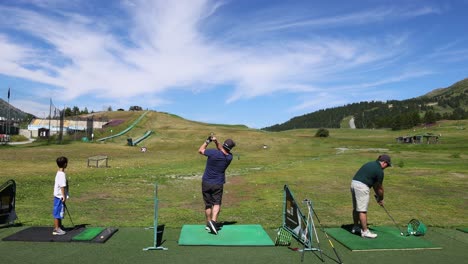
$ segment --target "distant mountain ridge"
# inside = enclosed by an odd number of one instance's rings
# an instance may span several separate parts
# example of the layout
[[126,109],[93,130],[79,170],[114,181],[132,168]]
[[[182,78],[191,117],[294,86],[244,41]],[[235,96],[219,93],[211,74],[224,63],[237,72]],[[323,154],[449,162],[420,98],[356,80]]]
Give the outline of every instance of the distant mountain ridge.
[[321,110],[293,118],[284,123],[262,128],[262,130],[271,131],[281,131],[302,128],[340,128],[344,119],[353,117],[356,128],[391,128],[395,130],[409,128],[424,123],[432,123],[438,120],[445,119],[459,120],[468,118],[468,77],[446,88],[438,88],[424,95],[414,98],[400,101],[398,100],[389,100],[385,102],[377,101],[354,103],[343,106]]
[[448,87],[444,88],[439,88],[432,91],[420,97],[432,98],[436,98],[440,96],[447,96],[458,95],[466,92],[468,85],[468,78],[466,78]]
[[[385,102],[377,101],[353,103],[340,107],[330,108],[321,110],[293,118],[284,123],[262,128],[262,130],[271,131],[280,131],[303,128],[340,128],[343,120],[353,117],[356,128],[391,128],[396,130],[400,129],[409,128],[422,123],[429,123],[444,119],[460,120],[458,119],[468,119],[468,77],[448,87],[435,89],[427,94],[414,98],[400,101],[396,100],[390,100]],[[10,118],[17,120],[26,120],[34,116],[15,107],[0,98],[0,119],[6,119],[8,114],[8,108],[10,112]]]
[[8,117],[8,111],[10,111],[9,115],[11,119],[20,120],[24,120],[28,118],[28,116],[35,116],[33,115],[25,112],[17,108],[0,98],[0,118],[5,119],[9,118]]

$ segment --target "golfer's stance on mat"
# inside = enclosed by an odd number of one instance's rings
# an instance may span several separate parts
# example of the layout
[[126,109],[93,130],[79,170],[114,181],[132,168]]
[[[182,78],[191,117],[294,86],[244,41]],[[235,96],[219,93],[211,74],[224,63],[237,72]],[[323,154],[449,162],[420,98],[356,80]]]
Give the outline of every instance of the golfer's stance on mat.
[[57,158],[56,162],[59,169],[58,170],[55,177],[54,190],[53,194],[54,194],[53,210],[54,224],[53,235],[64,235],[67,233],[62,230],[62,220],[64,217],[64,205],[67,199],[68,195],[68,185],[66,177],[65,170],[68,164],[68,159],[62,156]]
[[360,232],[362,238],[376,238],[377,234],[371,232],[367,226],[367,213],[370,196],[370,187],[374,189],[379,205],[383,205],[384,193],[383,183],[384,177],[384,169],[392,166],[390,157],[387,155],[380,155],[376,161],[372,161],[365,164],[357,171],[351,182],[351,189],[353,208],[353,220],[354,224],[352,229],[352,233]]
[[[219,227],[217,221],[221,206],[223,192],[223,188],[225,181],[225,172],[234,157],[231,153],[231,149],[235,146],[235,142],[231,139],[228,139],[221,145],[215,136],[211,135],[207,139],[200,147],[198,151],[202,155],[207,156],[207,160],[205,170],[202,179],[202,193],[205,205],[205,213],[207,224],[205,228],[214,234],[218,234]],[[207,149],[207,147],[212,140],[216,145],[216,149]]]

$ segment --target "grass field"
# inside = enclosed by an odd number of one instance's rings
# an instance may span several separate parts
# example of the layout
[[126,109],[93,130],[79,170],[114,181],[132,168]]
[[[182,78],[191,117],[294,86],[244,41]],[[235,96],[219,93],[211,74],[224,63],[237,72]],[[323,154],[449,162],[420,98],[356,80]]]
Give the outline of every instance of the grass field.
[[[197,153],[198,148],[212,131],[220,139],[233,138],[237,144],[234,150],[234,160],[229,168],[220,220],[236,222],[240,224],[260,224],[269,231],[281,225],[283,186],[288,184],[297,200],[311,199],[323,226],[333,227],[351,223],[351,204],[349,186],[355,171],[365,162],[376,159],[381,152],[391,155],[394,166],[385,171],[386,208],[402,227],[412,218],[420,219],[429,227],[455,228],[468,226],[467,182],[468,138],[467,134],[468,120],[439,122],[434,126],[405,131],[376,130],[330,129],[330,138],[314,138],[316,129],[303,129],[271,133],[239,126],[231,126],[193,122],[167,113],[149,112],[136,127],[123,136],[100,143],[94,142],[87,143],[68,141],[60,145],[37,142],[30,144],[0,146],[0,184],[12,178],[17,182],[17,196],[16,207],[20,222],[27,226],[51,226],[52,189],[56,170],[55,159],[63,154],[69,158],[68,176],[71,197],[67,204],[75,224],[128,228],[152,226],[153,222],[154,183],[158,183],[159,209],[159,222],[171,230],[179,230],[183,224],[199,224],[204,222],[203,207],[200,185],[206,159]],[[107,118],[127,120],[119,126],[95,132],[96,139],[122,131],[140,116],[142,112],[103,112]],[[397,144],[395,137],[429,132],[441,135],[439,144]],[[393,222],[376,203],[371,203],[369,211],[369,224],[393,226]],[[110,168],[87,167],[87,158],[95,155],[108,155]],[[128,137],[138,138],[148,130],[156,132],[138,146],[132,147],[126,145]],[[141,146],[147,147],[147,153],[140,152]],[[66,218],[63,223],[70,225]]]
[[[467,213],[468,139],[466,129],[468,121],[445,121],[429,128],[416,128],[412,131],[330,129],[330,138],[316,138],[314,128],[271,133],[239,126],[212,125],[189,121],[166,113],[150,112],[137,126],[126,135],[101,143],[66,142],[60,145],[39,142],[31,144],[0,147],[2,169],[0,173],[0,183],[13,178],[17,183],[17,211],[21,221],[28,225],[51,225],[50,211],[53,181],[56,169],[55,158],[63,154],[70,159],[67,175],[69,179],[71,197],[68,204],[76,222],[94,225],[127,226],[149,226],[152,222],[154,182],[159,184],[159,205],[160,222],[175,228],[187,223],[203,223],[203,207],[200,192],[200,183],[206,159],[196,152],[210,131],[222,140],[231,137],[238,143],[234,151],[234,160],[229,168],[221,220],[250,224],[261,224],[269,229],[281,225],[282,193],[283,185],[288,184],[298,200],[309,198],[325,226],[337,226],[351,222],[351,208],[349,188],[350,181],[356,170],[364,163],[375,158],[381,153],[391,154],[394,167],[385,170],[386,207],[399,224],[405,224],[412,218],[418,218],[429,226],[447,227],[468,226]],[[442,135],[439,144],[397,144],[396,136],[426,132]],[[375,203],[371,203],[369,214],[370,225],[393,224],[383,210]],[[114,134],[131,124],[142,113],[110,112],[105,116],[116,119],[123,118],[126,122],[112,129]],[[138,137],[148,130],[154,130],[154,134],[140,145],[147,147],[148,151],[144,154],[138,146],[132,147],[126,145],[127,137]],[[87,157],[100,154],[109,156],[109,168],[97,168],[87,167]],[[110,135],[109,129],[96,132],[96,139]]]

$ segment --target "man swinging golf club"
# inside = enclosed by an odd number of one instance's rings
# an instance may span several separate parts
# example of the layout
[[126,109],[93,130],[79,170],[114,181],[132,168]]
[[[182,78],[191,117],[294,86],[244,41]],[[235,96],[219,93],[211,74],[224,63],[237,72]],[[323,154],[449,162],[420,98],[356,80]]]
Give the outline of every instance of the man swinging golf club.
[[377,202],[383,207],[384,191],[383,185],[384,175],[384,169],[392,166],[390,157],[387,155],[380,155],[376,161],[372,161],[365,164],[357,171],[351,182],[351,189],[353,208],[353,222],[354,224],[351,232],[354,233],[360,232],[362,238],[376,238],[377,234],[371,232],[367,226],[367,213],[370,196],[370,188],[372,187],[375,191]]
[[[200,147],[198,151],[202,155],[207,157],[206,167],[202,179],[202,193],[205,205],[206,229],[217,236],[219,228],[217,222],[221,206],[223,191],[223,187],[225,183],[225,172],[234,157],[231,153],[232,148],[236,145],[232,139],[228,139],[221,145],[212,133]],[[207,149],[207,147],[211,142],[215,143],[217,149]]]

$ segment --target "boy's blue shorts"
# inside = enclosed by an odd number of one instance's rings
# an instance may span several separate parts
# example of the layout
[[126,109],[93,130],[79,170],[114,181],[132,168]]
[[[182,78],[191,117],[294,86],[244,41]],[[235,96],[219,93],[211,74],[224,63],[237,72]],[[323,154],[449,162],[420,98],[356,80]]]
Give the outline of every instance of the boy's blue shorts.
[[62,201],[60,198],[54,197],[53,210],[52,214],[53,214],[54,219],[63,219],[64,217],[64,206]]

